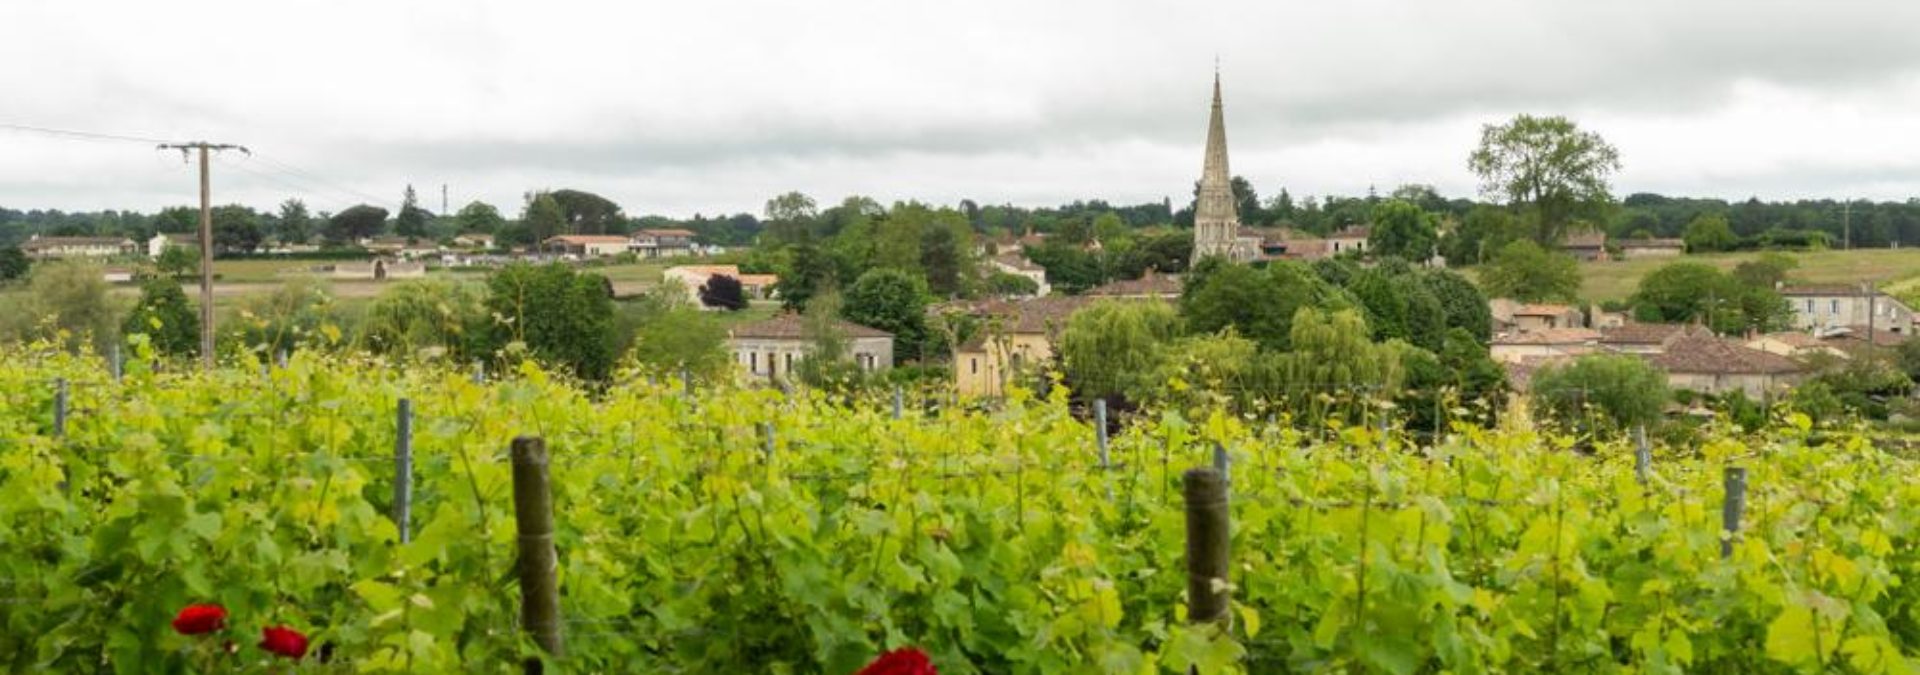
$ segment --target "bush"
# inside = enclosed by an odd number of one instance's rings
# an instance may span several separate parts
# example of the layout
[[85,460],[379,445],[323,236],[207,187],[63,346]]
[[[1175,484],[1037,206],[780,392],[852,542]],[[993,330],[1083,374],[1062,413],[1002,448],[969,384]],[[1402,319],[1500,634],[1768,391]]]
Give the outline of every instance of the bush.
[[1579,429],[1587,433],[1617,432],[1634,425],[1656,423],[1669,396],[1665,374],[1639,358],[1623,355],[1590,355],[1567,364],[1544,366],[1531,380],[1532,397],[1541,413],[1570,429]]
[[178,282],[168,277],[153,277],[142,282],[141,298],[122,326],[123,335],[145,334],[156,352],[169,356],[190,357],[199,354],[200,321],[195,307],[190,303]]

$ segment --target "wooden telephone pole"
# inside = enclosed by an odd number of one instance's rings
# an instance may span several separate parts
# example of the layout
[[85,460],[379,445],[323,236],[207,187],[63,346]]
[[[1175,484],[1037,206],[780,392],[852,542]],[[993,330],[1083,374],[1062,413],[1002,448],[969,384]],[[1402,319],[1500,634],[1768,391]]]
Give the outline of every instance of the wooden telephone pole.
[[200,286],[201,316],[201,353],[204,367],[210,371],[215,367],[215,339],[212,283],[213,279],[209,151],[237,150],[244,153],[251,154],[246,147],[230,144],[218,144],[201,141],[197,142],[158,145],[158,149],[179,149],[184,161],[190,151],[197,151],[199,167],[200,191],[200,212],[199,241],[201,252]]

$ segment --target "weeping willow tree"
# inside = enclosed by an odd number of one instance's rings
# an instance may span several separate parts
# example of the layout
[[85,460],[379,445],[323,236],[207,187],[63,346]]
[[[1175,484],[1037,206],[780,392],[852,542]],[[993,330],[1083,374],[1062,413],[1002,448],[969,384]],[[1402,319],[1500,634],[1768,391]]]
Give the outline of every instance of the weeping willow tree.
[[480,350],[480,339],[488,326],[481,293],[473,285],[441,279],[403,281],[386,289],[370,304],[362,324],[364,344],[372,350],[395,355],[428,357],[441,356],[457,360],[464,360]]
[[1330,313],[1311,308],[1303,308],[1296,313],[1291,326],[1291,351],[1269,355],[1261,362],[1259,390],[1300,419],[1312,420],[1317,424],[1335,416],[1353,422],[1364,416],[1371,402],[1391,398],[1403,382],[1402,357],[1413,347],[1397,340],[1381,343],[1372,342],[1367,324],[1357,311],[1343,310]]
[[1067,373],[1068,382],[1080,400],[1109,399],[1112,406],[1150,399],[1160,383],[1155,380],[1166,347],[1179,334],[1179,319],[1173,308],[1160,302],[1106,301],[1083,308],[1072,315],[1059,341],[1059,353]]

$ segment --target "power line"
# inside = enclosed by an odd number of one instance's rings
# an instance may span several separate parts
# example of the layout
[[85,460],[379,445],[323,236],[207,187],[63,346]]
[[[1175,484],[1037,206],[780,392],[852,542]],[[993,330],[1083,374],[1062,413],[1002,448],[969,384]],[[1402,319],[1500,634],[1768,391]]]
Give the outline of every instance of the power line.
[[253,155],[254,158],[278,170],[293,176],[299,177],[318,185],[325,186],[343,193],[353,195],[367,202],[376,204],[386,202],[390,200],[372,195],[330,180],[271,157],[257,155]]
[[127,142],[157,145],[173,143],[172,140],[125,135],[95,132],[68,130],[9,123],[0,123],[0,129],[31,133],[36,133],[73,139]]

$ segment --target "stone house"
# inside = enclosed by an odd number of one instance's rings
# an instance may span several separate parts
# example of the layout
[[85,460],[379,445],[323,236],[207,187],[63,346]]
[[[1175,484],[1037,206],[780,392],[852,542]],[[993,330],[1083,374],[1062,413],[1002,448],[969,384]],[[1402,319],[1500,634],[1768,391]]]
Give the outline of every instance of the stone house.
[[1803,370],[1801,364],[1787,357],[1747,347],[1735,341],[1704,335],[1690,335],[1674,339],[1662,353],[1645,355],[1646,360],[1667,372],[1669,386],[1674,389],[1688,390],[1716,396],[1738,391],[1750,398],[1758,400],[1782,393],[1800,380]]
[[628,251],[630,247],[630,238],[618,235],[563,235],[549,238],[541,243],[541,251],[580,258],[606,257],[620,254]]
[[1683,324],[1639,323],[1630,322],[1602,331],[1599,341],[1600,346],[1610,351],[1632,354],[1656,354],[1665,352],[1674,341],[1682,337],[1709,334],[1704,328]]
[[642,258],[662,258],[693,255],[695,251],[693,240],[695,233],[685,229],[640,229],[630,236],[629,249]]
[[1683,254],[1685,250],[1684,240],[1676,238],[1652,238],[1648,239],[1623,239],[1616,242],[1620,258],[1624,260],[1677,257]]
[[1842,284],[1785,286],[1780,289],[1795,313],[1795,327],[1803,329],[1864,328],[1870,325],[1876,329],[1900,333],[1911,333],[1916,313],[1903,302],[1870,287]]
[[1002,396],[1009,383],[1020,382],[1036,373],[1055,357],[1053,342],[1064,328],[1072,313],[1090,302],[1086,297],[1046,297],[1014,301],[993,301],[948,307],[938,310],[969,314],[981,320],[980,332],[971,339],[955,347],[953,358],[953,381],[956,392],[963,396]]
[[773,298],[773,287],[778,281],[778,276],[769,274],[742,274],[737,265],[684,265],[671,267],[663,271],[663,281],[678,284],[684,288],[690,302],[700,305],[699,291],[713,276],[729,276],[741,281],[743,295],[750,300]]
[[1503,298],[1497,298],[1489,301],[1489,309],[1496,326],[1515,331],[1529,331],[1585,327],[1585,317],[1578,308],[1565,304],[1523,303]]
[[140,251],[139,244],[130,239],[122,237],[68,237],[58,236],[50,237],[35,235],[18,247],[30,258],[41,259],[84,258],[106,258],[137,255]]
[[1598,352],[1599,332],[1583,328],[1554,328],[1529,331],[1518,331],[1496,335],[1489,345],[1490,357],[1497,363],[1518,363],[1541,359],[1578,356]]
[[[773,318],[739,325],[729,331],[728,346],[738,366],[743,368],[748,380],[791,381],[797,365],[813,351],[815,337],[809,333],[806,318],[794,313],[784,313]],[[849,358],[863,370],[871,372],[891,368],[894,362],[893,335],[884,331],[845,321],[835,321],[835,327],[846,338]]]
[[1823,354],[1839,358],[1845,358],[1849,355],[1841,349],[1814,335],[1804,332],[1785,331],[1755,336],[1745,341],[1744,345],[1749,348],[1791,358],[1800,359],[1819,354]]
[[1597,231],[1568,232],[1562,241],[1560,248],[1563,252],[1582,262],[1604,261],[1609,258],[1606,250],[1607,238],[1605,233]]
[[1036,296],[1050,296],[1052,289],[1047,279],[1045,269],[1034,263],[1019,252],[1010,252],[990,258],[988,262],[991,269],[1003,273],[1025,277],[1034,281],[1037,287]]
[[1363,253],[1368,249],[1370,234],[1370,226],[1364,225],[1350,225],[1325,237],[1325,246],[1324,253],[1330,256],[1353,252],[1359,252]]
[[1098,298],[1151,299],[1177,299],[1183,291],[1183,282],[1181,276],[1160,274],[1149,269],[1140,279],[1114,281],[1088,290],[1082,295]]

